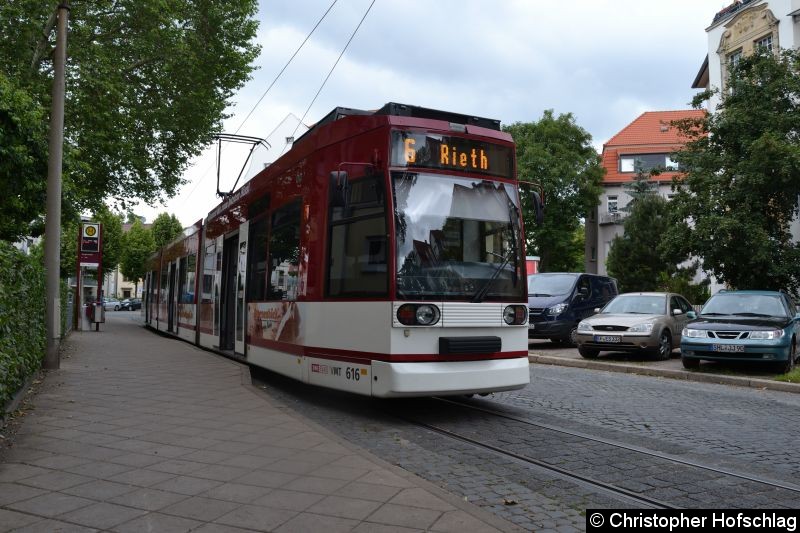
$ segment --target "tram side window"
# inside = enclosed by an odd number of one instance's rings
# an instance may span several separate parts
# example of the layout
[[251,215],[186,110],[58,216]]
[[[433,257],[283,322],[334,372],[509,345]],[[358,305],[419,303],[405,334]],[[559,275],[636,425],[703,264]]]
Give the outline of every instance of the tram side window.
[[168,286],[168,268],[165,264],[161,272],[160,297],[160,303],[167,303]]
[[179,259],[178,279],[179,299],[179,303],[185,303],[187,302],[185,298],[186,293],[187,279],[187,257],[183,257]]
[[196,254],[190,254],[186,259],[186,282],[183,290],[181,294],[181,301],[184,303],[194,303],[195,299],[196,259]]
[[382,177],[376,176],[351,181],[347,208],[334,206],[331,213],[330,246],[330,256],[328,266],[328,296],[382,296],[388,293],[387,249],[385,210],[385,197]]
[[215,245],[213,242],[206,247],[203,268],[202,291],[202,303],[210,303],[212,299],[215,265]]
[[266,300],[267,292],[267,234],[269,218],[265,216],[250,222],[249,237],[249,248],[247,258],[247,271],[248,275],[247,288],[247,301],[252,302]]
[[271,231],[269,243],[269,272],[267,294],[267,300],[296,300],[300,245],[301,207],[300,201],[296,201],[274,211],[272,215]]

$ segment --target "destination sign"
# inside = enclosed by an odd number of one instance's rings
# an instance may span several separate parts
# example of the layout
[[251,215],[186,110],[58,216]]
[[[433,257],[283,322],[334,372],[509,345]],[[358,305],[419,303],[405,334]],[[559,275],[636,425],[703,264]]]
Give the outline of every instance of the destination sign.
[[458,137],[427,133],[418,133],[403,131],[392,131],[392,166],[419,167],[455,170],[494,175],[513,179],[513,157],[512,148],[500,145]]

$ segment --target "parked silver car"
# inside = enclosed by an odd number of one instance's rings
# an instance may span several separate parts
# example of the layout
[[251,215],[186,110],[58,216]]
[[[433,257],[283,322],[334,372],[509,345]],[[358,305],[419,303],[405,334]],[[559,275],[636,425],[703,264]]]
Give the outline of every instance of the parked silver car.
[[649,353],[663,360],[669,359],[674,348],[680,345],[682,330],[689,320],[696,318],[696,314],[687,300],[679,294],[655,292],[627,293],[619,295],[609,302],[599,313],[580,322],[577,331],[577,342],[580,355],[586,358],[596,358],[601,351],[641,351]]
[[110,310],[114,310],[116,311],[120,309],[121,303],[120,301],[114,298],[103,298],[103,306],[106,311]]

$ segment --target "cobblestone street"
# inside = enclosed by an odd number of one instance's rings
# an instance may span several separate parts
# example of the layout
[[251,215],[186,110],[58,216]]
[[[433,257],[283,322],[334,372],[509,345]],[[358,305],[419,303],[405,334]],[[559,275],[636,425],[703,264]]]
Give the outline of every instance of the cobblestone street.
[[[495,445],[680,507],[796,507],[797,492],[675,463],[671,461],[511,421],[465,413],[460,407],[435,405],[433,400],[382,402],[311,388],[301,388],[268,374],[258,373],[270,393],[342,436],[448,490],[527,529],[583,530],[586,507],[637,507],[642,503],[461,442],[456,442],[393,417],[397,413],[423,417],[462,434],[474,435]],[[800,462],[791,452],[799,415],[800,398],[792,394],[552,366],[531,365],[532,384],[526,389],[473,400],[468,403],[531,421],[737,473],[759,476],[792,484]]]

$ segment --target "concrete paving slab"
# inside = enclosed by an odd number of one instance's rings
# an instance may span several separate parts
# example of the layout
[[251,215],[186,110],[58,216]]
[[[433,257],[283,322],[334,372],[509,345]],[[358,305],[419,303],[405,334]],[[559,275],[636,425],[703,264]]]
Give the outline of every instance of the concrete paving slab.
[[0,530],[11,524],[33,531],[73,530],[154,531],[350,531],[410,531],[434,528],[446,532],[463,524],[463,530],[516,532],[519,528],[353,446],[255,389],[245,366],[148,331],[126,316],[110,314],[102,332],[73,333],[61,369],[48,374],[31,401],[32,415],[18,423],[13,447],[6,448],[0,467]]

